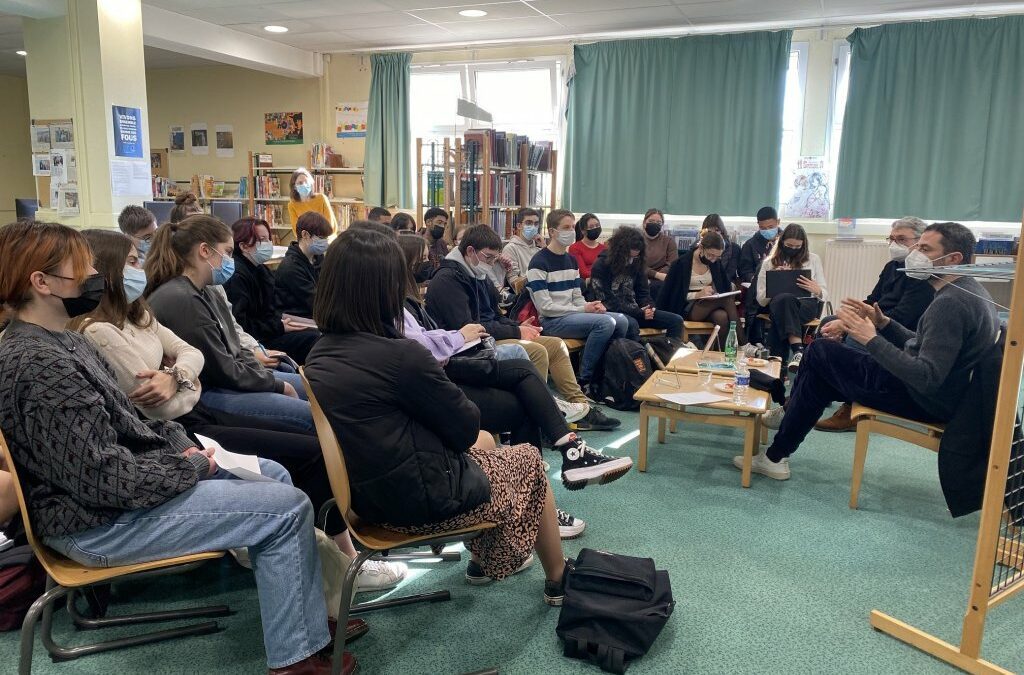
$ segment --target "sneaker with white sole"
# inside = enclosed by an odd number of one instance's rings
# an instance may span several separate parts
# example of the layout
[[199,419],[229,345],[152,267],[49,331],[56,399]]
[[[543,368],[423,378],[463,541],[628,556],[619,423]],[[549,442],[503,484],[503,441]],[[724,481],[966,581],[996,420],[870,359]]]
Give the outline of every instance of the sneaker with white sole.
[[[477,586],[486,585],[491,583],[495,580],[484,573],[481,566],[475,561],[471,559],[467,566],[465,577],[468,584]],[[531,553],[523,563],[512,574],[517,574],[529,568],[534,563],[534,555]]]
[[787,368],[790,373],[797,373],[799,370],[803,355],[803,350],[797,350],[792,356],[788,364]]
[[606,416],[599,408],[591,406],[587,414],[582,418],[569,425],[573,431],[609,431],[618,428],[621,424],[620,420]]
[[585,403],[575,403],[566,401],[554,396],[554,401],[568,424],[571,424],[587,416],[590,411],[590,406]]
[[631,458],[606,456],[589,448],[585,442],[575,434],[570,434],[570,440],[553,448],[563,454],[562,471],[562,483],[568,490],[579,490],[591,484],[605,484],[621,478],[632,468],[633,462]]
[[762,423],[770,429],[777,430],[780,428],[783,419],[785,415],[785,407],[780,406],[766,412],[762,417]]
[[[780,481],[788,480],[791,476],[788,458],[784,458],[777,463],[768,459],[765,453],[760,453],[752,458],[751,471]],[[733,457],[733,463],[736,468],[742,470],[744,457],[741,455]]]
[[561,540],[567,540],[574,539],[582,535],[586,527],[586,523],[581,519],[575,517],[561,509],[556,509],[556,514],[558,522]]
[[356,576],[355,593],[382,591],[391,589],[398,585],[407,575],[408,567],[403,563],[380,560],[368,560],[363,565]]

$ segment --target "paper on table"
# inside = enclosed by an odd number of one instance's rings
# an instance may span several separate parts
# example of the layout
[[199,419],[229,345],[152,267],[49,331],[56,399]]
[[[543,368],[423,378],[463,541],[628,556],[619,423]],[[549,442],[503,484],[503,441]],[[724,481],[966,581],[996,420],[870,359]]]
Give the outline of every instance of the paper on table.
[[716,394],[700,391],[702,392],[684,392],[668,394],[658,394],[659,398],[669,402],[681,405],[702,405],[710,403],[720,402],[728,400],[727,397]]
[[197,434],[196,436],[206,449],[215,448],[214,459],[219,467],[241,479],[248,480],[263,480],[257,457],[253,455],[244,455],[227,451],[214,440]]
[[732,291],[715,294],[698,298],[698,300],[709,300],[727,297],[737,295],[741,292],[737,290],[738,291]]
[[458,354],[464,352],[474,347],[480,343],[482,339],[478,338],[476,339],[465,343],[461,349],[454,353]]

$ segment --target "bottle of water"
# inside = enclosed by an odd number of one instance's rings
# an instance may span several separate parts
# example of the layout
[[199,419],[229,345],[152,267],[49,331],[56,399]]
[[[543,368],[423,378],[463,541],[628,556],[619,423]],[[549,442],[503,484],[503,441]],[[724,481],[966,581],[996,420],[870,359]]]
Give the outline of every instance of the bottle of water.
[[744,404],[746,395],[750,381],[750,373],[745,360],[737,361],[734,379],[733,400],[734,404]]
[[735,322],[730,322],[729,332],[725,341],[724,352],[726,361],[735,362],[737,354],[738,345],[738,341]]

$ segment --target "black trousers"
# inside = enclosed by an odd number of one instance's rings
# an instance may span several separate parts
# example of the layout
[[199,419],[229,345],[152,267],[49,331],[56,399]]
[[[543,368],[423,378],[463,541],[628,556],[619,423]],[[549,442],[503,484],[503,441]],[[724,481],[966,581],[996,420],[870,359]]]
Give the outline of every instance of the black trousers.
[[794,335],[803,336],[803,324],[818,317],[821,311],[821,302],[815,298],[802,298],[788,293],[784,293],[772,298],[768,306],[768,313],[771,320],[771,324],[768,336],[769,342],[768,346],[774,355],[785,357],[788,355],[789,345],[788,337]]
[[322,334],[316,330],[302,330],[283,334],[275,338],[263,342],[265,347],[285,352],[289,356],[300,365],[304,365],[309,352]]
[[781,426],[767,452],[768,459],[777,461],[792,454],[799,446],[830,404],[837,401],[852,401],[904,418],[922,422],[942,421],[913,400],[906,385],[883,367],[868,353],[829,339],[818,339],[811,343],[803,356],[798,377],[792,391]]
[[451,379],[481,411],[481,428],[493,433],[511,432],[512,443],[529,443],[539,448],[543,447],[542,436],[552,443],[571,432],[564,417],[558,408],[546,384],[541,379],[530,361],[520,359],[498,361],[490,373],[474,376],[469,373],[460,373]]

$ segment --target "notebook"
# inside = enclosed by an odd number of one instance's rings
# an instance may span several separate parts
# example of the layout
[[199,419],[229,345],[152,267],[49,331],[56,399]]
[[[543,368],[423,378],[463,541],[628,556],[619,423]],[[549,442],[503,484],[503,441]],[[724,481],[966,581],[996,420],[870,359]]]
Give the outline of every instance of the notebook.
[[772,298],[785,293],[789,293],[799,297],[804,297],[809,295],[808,291],[797,286],[797,279],[802,276],[811,279],[811,270],[800,270],[770,270],[766,271],[766,297]]

